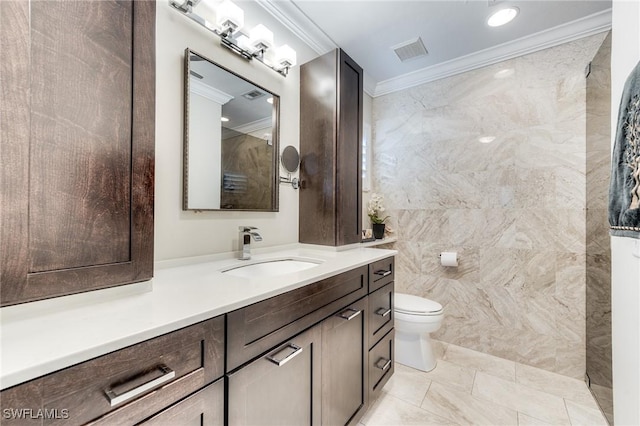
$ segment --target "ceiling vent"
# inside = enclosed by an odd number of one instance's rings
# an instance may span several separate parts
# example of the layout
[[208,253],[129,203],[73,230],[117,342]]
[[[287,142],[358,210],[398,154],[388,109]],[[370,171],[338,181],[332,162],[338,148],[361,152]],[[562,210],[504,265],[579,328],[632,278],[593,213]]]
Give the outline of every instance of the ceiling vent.
[[403,62],[426,56],[428,53],[420,37],[415,38],[391,47],[394,51],[400,60]]
[[243,94],[242,96],[249,100],[254,100],[261,97],[265,95],[265,93],[260,91],[256,89],[255,89]]

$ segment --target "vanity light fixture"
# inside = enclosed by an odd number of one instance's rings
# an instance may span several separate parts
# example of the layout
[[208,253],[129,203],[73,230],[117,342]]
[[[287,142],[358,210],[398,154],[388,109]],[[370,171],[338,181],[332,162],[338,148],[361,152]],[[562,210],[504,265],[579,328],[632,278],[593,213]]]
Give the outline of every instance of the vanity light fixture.
[[286,44],[275,50],[275,54],[269,56],[276,59],[273,65],[266,56],[267,50],[273,49],[274,43],[273,32],[263,25],[259,24],[251,30],[249,37],[239,31],[244,25],[244,11],[230,0],[223,0],[219,5],[214,6],[215,0],[169,0],[170,6],[174,9],[220,37],[221,45],[249,61],[255,59],[282,75],[287,76],[289,69],[296,64],[296,52]]
[[518,15],[519,11],[518,7],[507,7],[509,8],[504,8],[497,11],[490,16],[487,21],[487,24],[492,27],[496,27],[504,25],[511,21]]

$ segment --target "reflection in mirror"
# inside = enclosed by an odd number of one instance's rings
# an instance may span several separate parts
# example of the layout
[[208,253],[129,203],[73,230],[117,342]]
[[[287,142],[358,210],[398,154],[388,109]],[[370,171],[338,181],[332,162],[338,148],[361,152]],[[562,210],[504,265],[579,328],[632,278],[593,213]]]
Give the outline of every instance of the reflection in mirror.
[[185,53],[185,118],[184,163],[184,210],[233,210],[278,211],[278,135],[279,97],[218,65],[188,48]]

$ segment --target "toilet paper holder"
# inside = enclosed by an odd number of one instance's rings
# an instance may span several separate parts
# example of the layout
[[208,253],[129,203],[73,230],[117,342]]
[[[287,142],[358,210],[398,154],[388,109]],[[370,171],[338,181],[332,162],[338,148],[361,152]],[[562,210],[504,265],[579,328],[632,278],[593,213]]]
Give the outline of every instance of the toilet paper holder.
[[454,252],[441,252],[439,255],[441,265],[445,267],[457,267],[459,258],[458,260],[457,252],[453,251]]

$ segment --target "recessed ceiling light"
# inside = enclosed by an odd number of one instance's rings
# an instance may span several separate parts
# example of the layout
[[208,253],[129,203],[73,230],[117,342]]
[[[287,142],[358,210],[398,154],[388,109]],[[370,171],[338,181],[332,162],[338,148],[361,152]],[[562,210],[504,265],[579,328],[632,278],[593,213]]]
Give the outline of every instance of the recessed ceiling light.
[[487,24],[492,27],[495,27],[503,25],[513,20],[519,13],[519,9],[515,7],[510,7],[499,10],[490,16],[487,21]]
[[229,120],[229,119],[225,117],[221,117],[221,121],[224,122],[228,122]]
[[486,136],[478,138],[478,141],[485,144],[493,142],[496,138],[495,136]]
[[270,104],[273,104],[273,97],[270,97],[265,100]]

